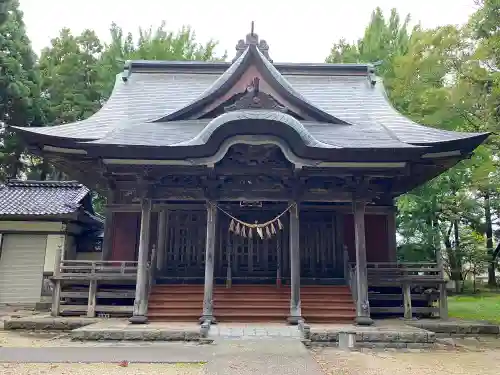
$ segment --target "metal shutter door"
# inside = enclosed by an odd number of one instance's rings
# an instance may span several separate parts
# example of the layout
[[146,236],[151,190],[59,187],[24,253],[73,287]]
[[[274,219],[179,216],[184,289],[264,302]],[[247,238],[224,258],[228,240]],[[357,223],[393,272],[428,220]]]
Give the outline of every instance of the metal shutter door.
[[3,234],[2,248],[0,254],[0,304],[33,304],[39,302],[41,297],[41,289],[43,277],[43,272],[47,235],[18,234]]

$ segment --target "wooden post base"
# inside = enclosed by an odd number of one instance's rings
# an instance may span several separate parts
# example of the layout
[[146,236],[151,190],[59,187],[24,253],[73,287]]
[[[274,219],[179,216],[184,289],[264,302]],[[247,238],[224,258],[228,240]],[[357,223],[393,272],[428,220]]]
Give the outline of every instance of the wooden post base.
[[374,322],[372,318],[367,316],[357,316],[355,319],[355,321],[356,325],[363,326],[370,326],[374,324]]
[[147,316],[139,315],[135,315],[129,318],[129,322],[132,324],[144,324],[148,323],[148,319]]
[[199,323],[203,325],[204,324],[217,324],[217,322],[214,316],[213,316],[204,315],[199,318]]
[[293,325],[298,325],[304,319],[300,316],[289,316],[287,319],[288,324]]

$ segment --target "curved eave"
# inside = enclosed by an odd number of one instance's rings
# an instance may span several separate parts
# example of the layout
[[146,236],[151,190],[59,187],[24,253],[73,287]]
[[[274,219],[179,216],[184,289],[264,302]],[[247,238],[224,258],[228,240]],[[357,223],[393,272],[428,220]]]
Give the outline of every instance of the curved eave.
[[447,152],[455,150],[460,150],[463,154],[467,154],[472,152],[488,138],[491,133],[487,132],[483,133],[470,133],[470,136],[456,139],[439,142],[413,143],[411,144],[418,146],[423,146],[428,147],[433,149],[433,152]]
[[313,118],[317,120],[338,124],[351,125],[350,123],[335,117],[310,103],[292,87],[273,65],[259,50],[256,46],[250,45],[234,63],[197,99],[188,105],[151,122],[162,122],[188,119],[191,114],[196,113],[201,110],[207,105],[226,93],[237,81],[251,64],[255,63],[261,73],[271,86],[281,95],[295,105],[303,109]]
[[[111,144],[81,144],[87,150],[88,156],[103,158],[138,160],[172,161],[175,165],[175,161],[181,162],[209,158],[217,153],[224,142],[210,140],[206,144],[186,146],[126,146]],[[402,162],[419,160],[424,154],[432,152],[432,148],[424,147],[390,148],[383,149],[363,148],[341,148],[337,149],[312,147],[306,146],[302,143],[288,140],[284,142],[288,145],[291,152],[300,158],[319,161],[352,162]],[[249,139],[256,139],[256,135],[251,135]],[[242,141],[236,143],[248,143]]]
[[23,142],[29,145],[49,145],[57,147],[66,148],[70,148],[83,149],[81,146],[82,142],[87,142],[92,140],[85,138],[81,138],[59,137],[57,136],[44,134],[36,131],[38,128],[21,127],[13,126],[7,126],[7,128],[11,130],[20,137]]

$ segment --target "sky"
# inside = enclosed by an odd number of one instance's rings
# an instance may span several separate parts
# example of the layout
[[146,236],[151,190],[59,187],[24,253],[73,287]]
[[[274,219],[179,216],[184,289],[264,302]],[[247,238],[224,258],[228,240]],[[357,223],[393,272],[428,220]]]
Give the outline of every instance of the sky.
[[402,17],[409,13],[414,23],[420,22],[424,27],[433,27],[446,24],[464,24],[475,9],[474,0],[308,0],[304,1],[290,0],[252,0],[248,1],[222,0],[195,0],[173,1],[171,6],[168,0],[20,0],[28,33],[36,52],[47,46],[63,27],[68,27],[76,34],[87,28],[93,29],[103,41],[108,39],[110,23],[115,22],[125,30],[135,32],[141,27],[157,26],[165,19],[168,30],[176,30],[185,25],[189,25],[195,30],[199,43],[213,39],[219,41],[218,53],[227,51],[230,59],[233,55],[236,42],[250,32],[251,21],[255,21],[255,32],[269,43],[271,56],[275,62],[323,62],[328,55],[332,44],[340,38],[353,41],[361,37],[375,7],[379,6],[388,16],[391,8],[396,8]]

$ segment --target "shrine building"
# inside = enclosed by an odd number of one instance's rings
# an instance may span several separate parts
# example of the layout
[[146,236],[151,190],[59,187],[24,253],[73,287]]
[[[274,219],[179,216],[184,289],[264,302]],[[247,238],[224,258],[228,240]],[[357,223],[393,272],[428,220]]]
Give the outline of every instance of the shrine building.
[[[394,199],[437,176],[469,156],[489,135],[449,131],[418,125],[393,108],[371,64],[274,63],[268,44],[253,32],[238,42],[234,59],[230,62],[172,61],[129,61],[117,79],[110,98],[97,113],[82,121],[50,127],[11,127],[35,155],[42,156],[66,175],[107,197],[105,228],[101,261],[74,260],[63,252],[57,256],[54,274],[53,316],[66,311],[61,299],[67,285],[84,284],[89,286],[89,297],[80,308],[91,316],[100,312],[125,312],[133,323],[145,323],[149,320],[215,322],[219,321],[346,322],[371,325],[373,316],[384,313],[399,315],[446,313],[442,267],[438,258],[435,264],[409,266],[399,262],[396,253],[396,214]],[[133,285],[127,296],[133,299],[133,305],[117,306],[100,288],[104,285]],[[418,290],[432,288],[435,298],[426,299]]]

